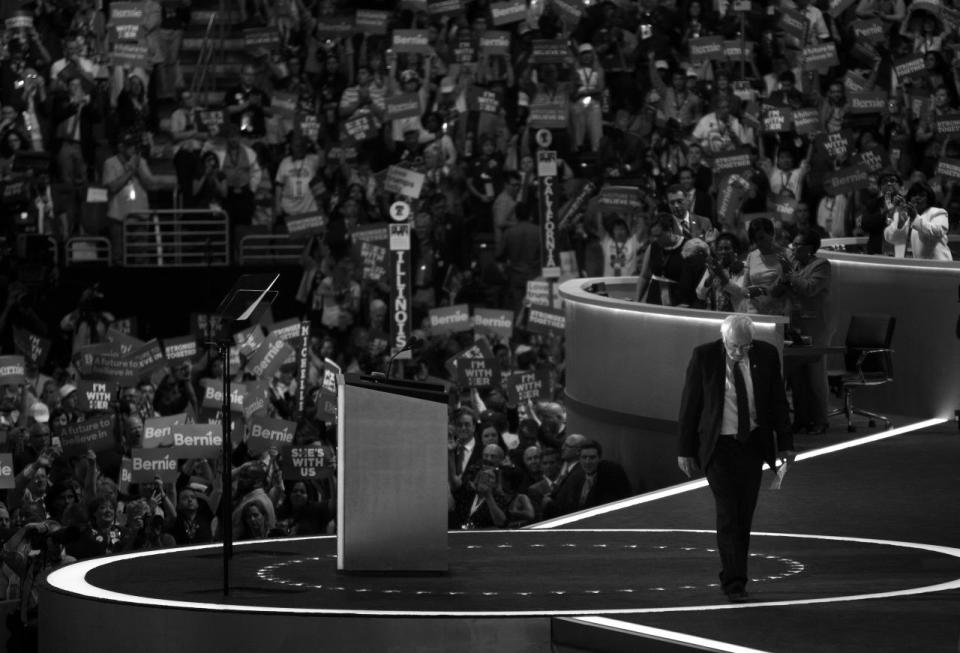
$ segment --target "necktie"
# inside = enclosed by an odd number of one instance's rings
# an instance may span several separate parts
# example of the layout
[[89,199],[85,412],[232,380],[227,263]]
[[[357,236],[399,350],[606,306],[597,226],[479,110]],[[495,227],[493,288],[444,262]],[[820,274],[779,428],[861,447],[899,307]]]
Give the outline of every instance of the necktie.
[[595,476],[585,476],[584,482],[582,488],[579,500],[579,506],[583,508],[586,504],[591,490],[593,486],[595,480]]
[[737,403],[738,425],[737,439],[742,442],[746,442],[749,437],[750,431],[750,420],[749,403],[746,385],[739,363],[733,360],[733,372]]
[[465,449],[463,445],[458,445],[456,449],[456,470],[457,474],[462,474],[465,455]]

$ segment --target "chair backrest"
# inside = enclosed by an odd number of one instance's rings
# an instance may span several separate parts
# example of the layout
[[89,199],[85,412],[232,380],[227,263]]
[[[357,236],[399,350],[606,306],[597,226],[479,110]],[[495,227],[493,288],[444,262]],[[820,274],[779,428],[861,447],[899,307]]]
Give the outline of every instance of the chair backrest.
[[[857,361],[862,350],[883,348],[890,349],[896,322],[896,317],[889,315],[852,315],[845,342],[847,351],[845,356],[847,370],[851,372],[857,371]],[[882,354],[875,354],[867,357],[864,361],[862,369],[866,373],[883,373],[889,378],[893,378],[892,356],[889,352]]]

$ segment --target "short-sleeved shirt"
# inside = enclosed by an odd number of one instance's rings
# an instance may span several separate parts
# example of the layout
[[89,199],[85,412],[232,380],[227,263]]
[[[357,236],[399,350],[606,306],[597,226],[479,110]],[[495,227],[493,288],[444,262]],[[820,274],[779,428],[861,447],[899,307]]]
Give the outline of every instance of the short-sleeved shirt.
[[278,168],[275,180],[276,184],[280,186],[280,206],[284,213],[292,215],[317,211],[317,205],[310,187],[311,180],[315,178],[319,168],[319,157],[314,154],[309,154],[297,162],[288,156],[283,159]]

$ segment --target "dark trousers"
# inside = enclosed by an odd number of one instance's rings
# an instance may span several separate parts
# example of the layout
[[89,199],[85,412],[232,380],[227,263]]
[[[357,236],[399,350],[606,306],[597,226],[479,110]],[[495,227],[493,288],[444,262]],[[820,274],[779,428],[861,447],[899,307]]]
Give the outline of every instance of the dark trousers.
[[743,591],[747,580],[747,565],[751,525],[760,487],[763,460],[758,450],[748,443],[742,443],[732,437],[720,436],[713,455],[706,469],[706,477],[715,499],[717,516],[716,531],[722,566],[720,575],[721,587],[725,593]]

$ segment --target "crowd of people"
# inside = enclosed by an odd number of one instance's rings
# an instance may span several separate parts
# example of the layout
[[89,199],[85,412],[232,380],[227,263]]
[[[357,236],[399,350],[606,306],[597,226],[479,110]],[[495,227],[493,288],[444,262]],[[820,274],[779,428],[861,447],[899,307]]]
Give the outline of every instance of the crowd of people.
[[[25,232],[49,235],[61,246],[72,236],[107,235],[119,255],[123,220],[161,206],[222,210],[236,235],[253,229],[283,235],[289,219],[318,214],[324,228],[304,245],[299,300],[311,324],[305,392],[291,363],[262,380],[235,366],[200,346],[196,356],[111,388],[110,406],[83,411],[77,389],[85,380],[78,356],[103,343],[118,345],[169,334],[124,332],[105,308],[123,301],[87,287],[78,301],[63,291],[55,268],[40,282],[23,279],[8,256],[0,338],[4,352],[24,356],[25,381],[2,386],[0,452],[12,454],[15,481],[0,510],[3,597],[31,599],[38,574],[52,566],[97,555],[217,540],[222,471],[215,459],[183,459],[176,482],[128,483],[120,471],[142,440],[145,420],[180,414],[201,421],[204,385],[229,365],[237,381],[267,382],[269,417],[296,422],[296,444],[332,452],[335,418],[323,409],[324,376],[330,365],[365,373],[388,371],[388,277],[372,274],[361,233],[384,225],[395,199],[411,204],[414,324],[421,325],[432,308],[460,303],[518,313],[512,335],[417,332],[426,342],[403,367],[407,378],[444,383],[451,392],[449,459],[450,528],[515,527],[626,496],[634,490],[617,464],[603,459],[602,434],[567,433],[563,403],[563,337],[524,328],[527,284],[540,276],[543,209],[538,151],[557,152],[556,237],[565,276],[639,276],[638,301],[732,311],[789,315],[797,336],[828,343],[829,262],[816,254],[824,237],[865,236],[867,253],[949,260],[948,238],[960,220],[957,26],[960,13],[950,2],[875,0],[811,4],[808,0],[740,3],[692,0],[386,3],[366,8],[328,0],[242,0],[234,35],[252,38],[237,79],[216,79],[227,90],[221,103],[186,76],[177,60],[194,12],[221,6],[199,0],[137,2],[137,29],[112,14],[110,2],[33,0],[0,5],[6,20],[0,59],[0,194],[8,242]],[[334,532],[335,482],[285,478],[282,450],[252,451],[240,443],[234,452],[233,535],[239,538]],[[513,372],[545,373],[552,382],[540,396],[519,400],[498,383],[480,387],[461,386],[447,361],[483,341],[496,358],[501,380]],[[785,372],[792,391],[794,428],[817,432],[827,423],[824,371],[809,361]],[[99,414],[114,414],[115,444],[109,451],[64,451],[61,433]],[[388,191],[390,170],[416,172],[423,183],[413,195]],[[87,219],[99,202],[107,221]]]

